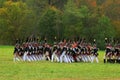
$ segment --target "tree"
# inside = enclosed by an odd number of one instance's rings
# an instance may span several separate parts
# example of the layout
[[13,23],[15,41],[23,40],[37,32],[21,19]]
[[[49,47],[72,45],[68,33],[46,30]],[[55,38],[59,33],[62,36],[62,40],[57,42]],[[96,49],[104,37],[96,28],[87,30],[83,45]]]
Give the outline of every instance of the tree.
[[80,36],[86,38],[86,40],[91,41],[89,42],[93,41],[94,38],[98,39],[98,44],[102,47],[103,42],[102,42],[105,37],[111,37],[119,38],[120,32],[119,24],[120,22],[119,14],[120,10],[119,5],[120,1],[118,0],[0,0],[0,34],[5,34],[0,36],[0,43],[5,44],[13,44],[14,40],[17,38],[24,38],[30,36],[31,34],[36,35],[40,35],[41,38],[46,37],[50,40],[52,41],[55,36],[59,39],[61,39],[65,37],[68,38],[73,39]]
[[103,49],[104,48],[103,45],[104,47],[103,43],[104,45],[104,40],[105,38],[109,38],[113,39],[114,38],[116,34],[115,35],[115,30],[112,24],[111,23],[110,19],[108,17],[104,16],[100,17],[98,20],[98,24],[96,26],[96,31],[95,35],[96,33],[95,37],[98,41],[98,43],[99,47]]
[[3,6],[4,2],[8,1],[6,0],[0,0],[0,8]]
[[60,32],[61,28],[60,23],[61,25],[59,14],[60,16],[60,13],[55,7],[51,7],[46,10],[45,11],[41,17],[39,23],[39,27],[38,27],[40,34],[42,38],[46,37],[47,39],[52,41],[55,36],[60,37]]
[[[2,33],[6,36],[2,36],[2,39],[6,40],[4,42],[6,43],[13,44],[16,39],[21,37],[23,35],[21,34],[26,34],[27,36],[27,34],[30,30],[32,27],[29,27],[31,24],[32,23],[28,21],[30,21],[29,18],[30,17],[31,17],[33,16],[29,14],[31,14],[30,12],[32,11],[28,11],[27,8],[26,4],[20,1],[19,2],[7,1],[3,4],[5,5],[1,8],[0,9],[0,17],[1,15],[0,22],[1,20],[0,25],[3,25],[1,26],[5,28],[3,29]],[[27,27],[26,25],[27,23]],[[28,30],[28,26],[29,28]],[[26,31],[27,30],[29,31]]]
[[81,13],[79,8],[75,5],[74,0],[68,0],[67,5],[66,3],[65,8],[62,21],[63,21],[64,31],[64,36],[67,38],[69,38],[74,39],[77,35],[79,38],[81,30],[82,26],[81,19],[83,16]]

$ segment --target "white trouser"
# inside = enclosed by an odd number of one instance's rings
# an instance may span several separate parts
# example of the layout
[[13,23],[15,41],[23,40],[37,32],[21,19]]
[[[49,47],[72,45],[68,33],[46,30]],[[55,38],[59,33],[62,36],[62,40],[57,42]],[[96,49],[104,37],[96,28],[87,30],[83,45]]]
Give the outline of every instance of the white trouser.
[[38,61],[37,60],[34,53],[33,55],[32,53],[31,57],[32,57],[34,61]]
[[30,61],[34,61],[34,58],[33,60],[32,55],[29,56]]
[[27,55],[26,58],[27,61],[31,61],[30,56]]
[[62,64],[63,60],[63,56],[64,58],[65,63],[67,61],[66,54],[65,56],[66,51],[63,51],[60,57],[60,61]]
[[88,61],[90,61],[91,63],[92,59],[91,61],[91,56],[90,55],[86,56],[88,57]]
[[118,60],[120,60],[120,57],[118,57]]
[[39,60],[42,60],[42,55],[40,53],[38,56]]
[[39,58],[40,56],[40,60],[43,60],[43,54],[40,54]]
[[64,62],[68,63],[68,60],[66,55],[65,54],[63,58]]
[[83,55],[81,55],[81,58],[84,63],[85,61]]
[[86,62],[88,62],[89,61],[88,56],[87,54],[86,56]]
[[27,60],[27,56],[28,52],[25,52],[23,56],[23,61],[26,61]]
[[86,62],[88,61],[86,55],[83,55],[81,56],[83,61]]
[[39,61],[38,55],[36,55],[38,54],[34,55],[37,61]]
[[44,60],[46,60],[46,57],[50,62],[49,52],[47,50],[43,57]]
[[83,56],[79,55],[76,57],[77,61],[81,61],[82,57]]
[[68,55],[66,55],[67,60],[70,64],[71,63],[70,56]]
[[74,62],[73,56],[70,55],[69,57],[72,62]]
[[20,61],[20,59],[15,55],[13,59],[14,63],[16,61]]
[[94,54],[92,57],[92,59],[91,63],[93,63],[94,59],[96,59],[96,62],[99,63],[98,56],[97,58]]
[[56,62],[59,62],[59,59],[55,53],[58,51],[54,51],[51,58],[51,62],[53,62],[54,59],[58,61]]

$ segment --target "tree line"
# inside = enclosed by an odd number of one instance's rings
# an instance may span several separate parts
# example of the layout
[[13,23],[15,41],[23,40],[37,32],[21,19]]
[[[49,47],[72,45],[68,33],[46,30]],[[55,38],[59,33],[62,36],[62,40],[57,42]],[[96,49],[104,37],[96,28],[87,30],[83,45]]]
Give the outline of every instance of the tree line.
[[120,18],[119,14],[120,7],[119,5],[120,1],[118,0],[0,0],[0,44],[7,44],[12,45],[14,44],[16,39],[23,39],[23,40],[29,36],[34,35],[40,38],[38,39],[44,40],[46,37],[49,42],[52,42],[55,36],[59,40],[64,39],[64,38],[73,40],[79,38],[85,38],[87,43],[87,41],[91,41],[91,42],[95,39],[100,48],[102,48],[104,44],[104,40],[106,37],[111,39],[111,41],[114,39],[119,40],[120,38],[120,26],[119,28],[120,22]]

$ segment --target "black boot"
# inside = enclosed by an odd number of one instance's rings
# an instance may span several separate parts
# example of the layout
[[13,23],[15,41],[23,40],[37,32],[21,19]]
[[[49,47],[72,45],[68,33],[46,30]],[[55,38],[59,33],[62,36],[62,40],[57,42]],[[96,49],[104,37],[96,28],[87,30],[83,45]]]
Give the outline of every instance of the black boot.
[[110,59],[107,59],[107,63],[110,63]]
[[111,63],[115,63],[115,59],[111,59]]
[[120,63],[120,58],[118,61],[119,65]]
[[106,63],[106,59],[104,59],[104,63]]
[[119,63],[118,59],[116,59],[116,63]]

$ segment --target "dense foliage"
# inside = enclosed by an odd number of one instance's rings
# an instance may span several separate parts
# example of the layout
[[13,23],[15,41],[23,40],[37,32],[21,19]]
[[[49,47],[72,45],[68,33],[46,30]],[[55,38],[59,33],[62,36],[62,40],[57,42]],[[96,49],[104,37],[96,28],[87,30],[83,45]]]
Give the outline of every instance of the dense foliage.
[[16,39],[21,38],[19,39],[24,39],[29,36],[32,35],[36,35],[34,36],[41,38],[39,39],[44,39],[45,37],[50,41],[52,41],[55,36],[56,36],[59,40],[64,38],[73,40],[76,38],[81,37],[86,38],[87,41],[93,41],[93,39],[96,39],[99,46],[99,47],[103,47],[104,39],[105,37],[120,39],[120,11],[120,1],[118,0],[0,0],[0,44],[14,44]]

